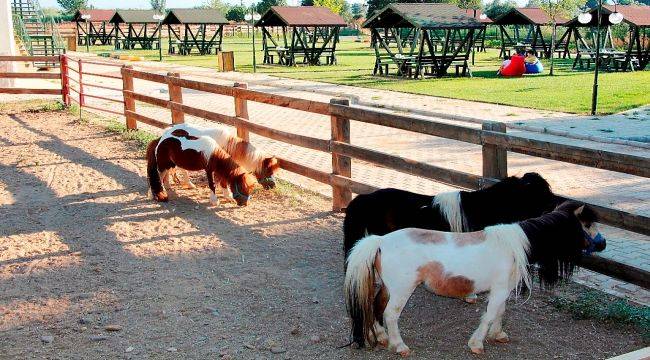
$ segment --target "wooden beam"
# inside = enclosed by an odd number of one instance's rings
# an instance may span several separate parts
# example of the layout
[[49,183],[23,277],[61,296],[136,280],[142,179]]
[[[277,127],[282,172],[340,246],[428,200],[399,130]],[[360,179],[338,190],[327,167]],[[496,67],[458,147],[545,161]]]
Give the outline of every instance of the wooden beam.
[[18,72],[0,72],[0,78],[8,78],[25,79],[29,78],[38,79],[61,79],[61,73],[40,73]]
[[[180,74],[176,72],[167,72],[168,85],[168,89],[169,97],[170,102],[181,104],[183,103],[182,88],[179,86],[174,84],[171,79],[180,77]],[[171,111],[172,124],[179,124],[184,123],[184,113],[178,109],[172,108]]]
[[[331,116],[331,138],[332,142],[350,143],[350,119],[339,116]],[[342,154],[332,150],[332,174],[350,178],[352,177],[351,158]],[[352,194],[350,188],[337,185],[332,187],[333,193],[333,211],[339,211],[346,207],[352,198]],[[344,106],[349,106],[349,99],[332,99],[329,103]]]
[[[245,119],[249,119],[247,100],[241,98],[234,95],[235,116],[239,118]],[[248,142],[249,140],[249,134],[246,128],[241,126],[237,126],[237,136]],[[234,86],[236,88],[243,89],[247,89],[247,83],[235,83]]]
[[24,88],[10,88],[0,87],[0,93],[13,94],[32,94],[55,95],[61,95],[63,90],[59,89],[46,89]]
[[583,256],[581,266],[583,267],[597,272],[626,282],[637,285],[646,289],[650,290],[650,272],[633,266],[622,263],[596,255],[591,255],[589,256]]
[[[507,177],[507,153],[505,150],[493,145],[485,144],[482,147],[483,177],[489,178],[502,179]],[[506,127],[504,123],[494,122],[485,122],[481,125],[483,130],[495,131],[497,132],[506,133]]]

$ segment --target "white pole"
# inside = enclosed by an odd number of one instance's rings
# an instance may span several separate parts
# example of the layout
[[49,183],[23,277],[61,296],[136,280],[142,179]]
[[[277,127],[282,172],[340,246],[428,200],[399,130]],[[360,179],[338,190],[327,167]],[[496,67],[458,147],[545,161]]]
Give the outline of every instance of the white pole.
[[[14,40],[14,33],[11,9],[10,0],[0,0],[0,55],[7,56],[16,55],[16,48]],[[15,67],[14,62],[0,62],[0,72],[15,72]],[[14,80],[7,78],[0,78],[0,87],[9,87],[14,86]]]

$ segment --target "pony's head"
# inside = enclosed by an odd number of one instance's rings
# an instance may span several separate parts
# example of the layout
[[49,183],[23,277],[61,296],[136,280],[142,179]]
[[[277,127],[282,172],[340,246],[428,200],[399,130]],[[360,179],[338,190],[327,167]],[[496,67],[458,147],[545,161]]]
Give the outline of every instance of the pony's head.
[[531,244],[530,257],[530,263],[538,263],[538,272],[542,283],[552,286],[561,279],[567,279],[572,275],[574,268],[580,261],[583,254],[604,250],[606,245],[604,237],[599,233],[596,223],[597,217],[594,211],[580,202],[572,201],[565,201],[559,205],[551,212],[536,218],[523,221],[519,223],[526,234]]
[[256,173],[257,180],[261,186],[262,185],[264,189],[270,189],[275,188],[276,185],[274,175],[279,168],[279,163],[276,157],[270,157],[263,160],[259,170]]
[[230,187],[233,199],[235,200],[238,206],[246,206],[251,196],[257,182],[255,177],[251,174],[247,173],[243,173],[236,177],[234,181],[231,182]]

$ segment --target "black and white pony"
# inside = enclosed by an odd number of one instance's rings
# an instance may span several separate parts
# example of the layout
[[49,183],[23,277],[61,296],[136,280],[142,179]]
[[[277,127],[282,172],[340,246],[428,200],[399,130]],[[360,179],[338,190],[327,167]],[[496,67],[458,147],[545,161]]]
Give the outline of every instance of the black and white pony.
[[489,291],[487,310],[467,344],[473,353],[483,353],[485,336],[499,342],[509,342],[508,335],[501,329],[506,300],[514,289],[516,294],[523,284],[531,290],[530,264],[538,264],[541,284],[553,286],[560,278],[569,278],[585,250],[592,248],[601,251],[606,247],[605,239],[599,234],[595,223],[596,217],[592,210],[577,202],[567,201],[545,215],[516,223],[490,226],[479,232],[455,233],[409,228],[399,230],[383,236],[371,235],[364,238],[355,245],[348,258],[345,282],[345,296],[349,315],[352,320],[352,340],[363,347],[367,341],[374,345],[379,343],[406,357],[410,351],[403,341],[398,328],[398,320],[402,310],[416,287],[422,284],[437,295],[462,298],[473,293]]
[[368,234],[384,235],[396,230],[411,227],[416,228],[456,232],[465,232],[481,230],[487,226],[518,221],[538,216],[553,209],[557,204],[557,200],[546,180],[537,173],[527,173],[520,178],[511,176],[489,187],[475,191],[452,191],[430,196],[392,188],[382,189],[369,194],[359,195],[350,202],[347,208],[344,223],[344,250],[346,258],[356,242]]

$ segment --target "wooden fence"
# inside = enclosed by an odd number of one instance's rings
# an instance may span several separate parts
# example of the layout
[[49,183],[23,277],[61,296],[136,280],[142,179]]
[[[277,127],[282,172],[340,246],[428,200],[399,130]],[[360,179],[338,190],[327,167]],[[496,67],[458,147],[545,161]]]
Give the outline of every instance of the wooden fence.
[[[249,90],[245,83],[228,86],[181,78],[178,73],[158,74],[135,70],[130,66],[121,66],[121,76],[83,72],[83,64],[95,62],[77,60],[77,69],[62,65],[64,101],[70,101],[69,92],[76,89],[64,86],[70,78],[68,70],[78,71],[79,104],[83,106],[84,86],[97,86],[82,80],[84,76],[102,76],[122,80],[122,89],[112,88],[123,92],[123,111],[128,129],[136,129],[138,121],[161,129],[171,125],[136,112],[136,101],[171,110],[172,124],[183,123],[185,114],[237,127],[238,136],[247,139],[249,132],[281,142],[331,154],[333,172],[329,173],[282,158],[278,159],[283,169],[332,186],[333,192],[333,210],[344,209],[352,198],[352,193],[361,194],[376,191],[376,187],[352,179],[351,159],[358,159],[372,164],[465,189],[478,189],[494,183],[507,176],[507,153],[512,152],[644,177],[650,177],[650,158],[612,152],[527,138],[506,133],[504,123],[486,122],[478,129],[349,106],[348,100],[332,99],[329,103]],[[354,145],[350,138],[350,124],[351,120],[419,133],[482,146],[482,175],[477,175],[449,169]],[[331,120],[331,135],[329,140],[286,132],[248,121],[248,101],[267,104],[329,116]],[[597,256],[586,256],[583,265],[587,268],[650,289],[650,272]],[[645,235],[650,235],[650,218],[607,207],[589,204],[598,214],[602,223]],[[183,89],[187,89],[232,97],[235,108],[235,117],[183,104]],[[167,100],[141,94],[134,87],[134,78],[167,85],[169,96]],[[97,63],[98,65],[119,66],[113,63]]]
[[[55,95],[62,95],[64,104],[66,101],[66,78],[62,70],[58,73],[46,72],[0,72],[0,78],[19,79],[57,79],[61,81],[61,88],[29,88],[7,87],[0,87],[0,93],[15,94],[32,94]],[[59,56],[0,56],[0,62],[43,62],[63,65],[67,59],[64,54]]]

